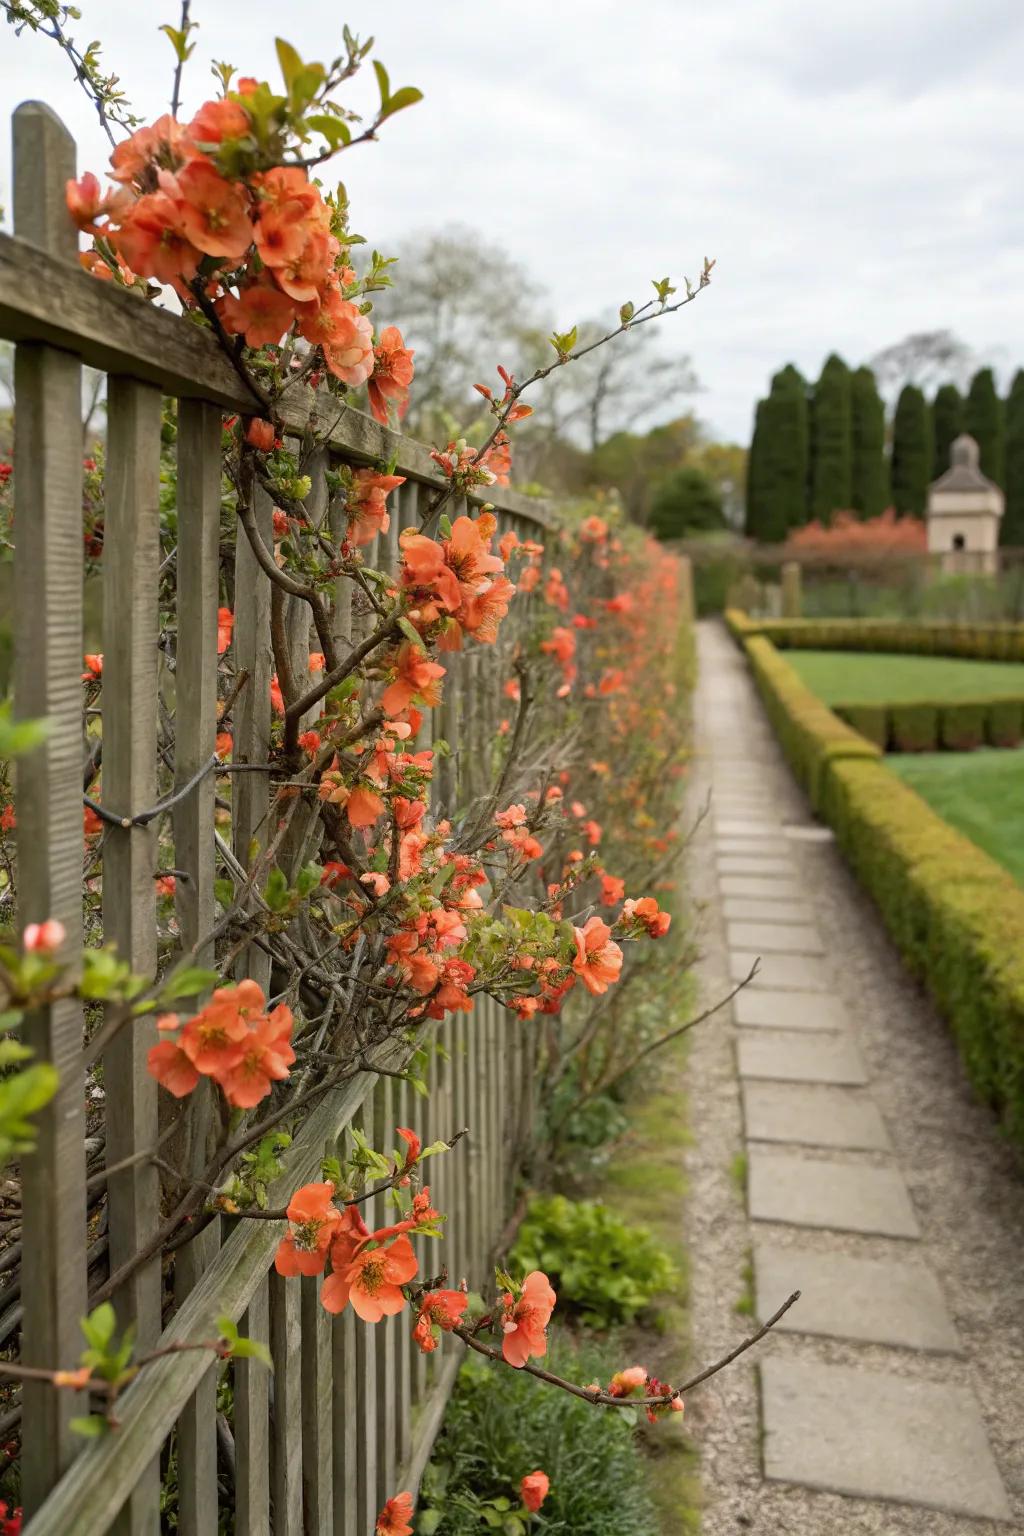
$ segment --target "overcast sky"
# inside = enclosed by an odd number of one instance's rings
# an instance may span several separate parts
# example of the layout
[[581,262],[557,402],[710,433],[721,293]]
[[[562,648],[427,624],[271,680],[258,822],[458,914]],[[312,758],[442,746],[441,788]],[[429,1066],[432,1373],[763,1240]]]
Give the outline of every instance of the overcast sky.
[[[393,85],[417,84],[426,100],[386,125],[379,144],[359,147],[337,162],[353,199],[354,225],[382,250],[409,231],[463,220],[506,247],[548,288],[559,327],[646,297],[651,277],[694,275],[705,253],[718,259],[714,283],[694,306],[660,323],[662,346],[691,353],[704,389],[695,407],[717,435],[747,441],[754,402],[775,369],[790,359],[813,377],[832,348],[855,364],[911,331],[950,328],[997,366],[1003,379],[1024,359],[1024,112],[1024,2],[1015,0],[742,0],[518,0],[506,7],[482,0],[340,0],[192,0],[199,46],[186,74],[185,107],[192,110],[210,91],[209,60],[226,58],[248,74],[276,73],[272,39],[279,30],[308,58],[330,57],[343,20],[363,36],[373,32]],[[175,18],[175,0],[81,0],[77,39],[103,38],[106,58],[146,117],[166,109],[171,49],[155,27]],[[102,169],[108,152],[90,108],[50,42],[14,34],[0,22],[0,97],[5,115],[21,99],[40,96],[61,112],[79,140],[81,168]],[[8,145],[0,153],[0,203],[10,203]],[[368,80],[351,100],[370,104]]]

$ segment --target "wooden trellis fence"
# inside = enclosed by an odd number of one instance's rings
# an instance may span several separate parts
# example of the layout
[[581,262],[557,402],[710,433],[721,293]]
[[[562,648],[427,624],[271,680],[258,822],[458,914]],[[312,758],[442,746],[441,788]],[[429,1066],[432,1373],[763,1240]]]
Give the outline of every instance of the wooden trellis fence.
[[[28,102],[14,115],[14,238],[0,235],[0,336],[16,343],[15,703],[18,715],[50,721],[48,740],[17,768],[19,921],[59,918],[72,956],[82,946],[83,600],[81,365],[88,364],[109,376],[104,545],[103,803],[129,818],[158,800],[158,538],[161,396],[179,399],[174,785],[184,786],[215,750],[222,412],[252,412],[254,402],[210,334],[82,272],[63,190],[76,167],[74,142],[47,106]],[[272,1270],[278,1225],[221,1219],[175,1255],[175,1307],[169,1322],[159,1253],[114,1295],[121,1323],[134,1318],[141,1345],[213,1337],[224,1313],[271,1347],[274,1374],[248,1361],[232,1362],[235,1529],[240,1534],[367,1536],[384,1497],[419,1478],[458,1360],[452,1349],[414,1358],[407,1318],[366,1328],[349,1311],[333,1321],[319,1305],[317,1280],[283,1282]],[[218,1364],[206,1353],[173,1354],[146,1369],[119,1400],[120,1430],[86,1444],[68,1426],[86,1407],[74,1393],[26,1384],[23,1397],[23,1487],[28,1536],[158,1532],[161,1451],[175,1434],[178,1526],[182,1536],[215,1536],[218,1526]],[[529,1111],[530,1064],[517,1032],[490,1000],[478,1000],[472,1015],[439,1027],[445,1051],[426,1102],[392,1079],[359,1079],[318,1104],[297,1132],[271,1203],[281,1205],[353,1122],[388,1144],[395,1123],[415,1123],[432,1138],[469,1126],[468,1149],[438,1160],[431,1187],[451,1223],[444,1261],[479,1287],[511,1200],[511,1146]],[[60,1093],[40,1118],[38,1151],[24,1162],[21,1359],[49,1367],[76,1362],[89,1292],[82,1009],[65,1001],[36,1014],[25,1028],[28,1045],[60,1070]],[[161,1221],[158,1170],[141,1153],[158,1139],[158,1086],[145,1070],[152,1025],[121,1031],[103,1059],[106,1149],[111,1272],[146,1246]],[[449,692],[434,729],[458,749],[439,776],[435,806],[447,809],[484,788],[483,751],[504,708],[500,687],[520,620],[512,619],[499,645],[450,659]],[[136,971],[152,973],[157,961],[153,827],[107,827],[103,850],[103,932]],[[264,763],[270,728],[270,585],[240,537],[235,558],[235,665],[250,675],[235,712],[235,758]],[[391,500],[397,512],[370,563],[395,560],[399,528],[414,525],[437,478],[427,450],[343,406],[319,463],[310,508],[327,507],[323,474],[330,461],[363,464],[394,457],[407,482]],[[185,951],[214,920],[215,784],[208,774],[172,811],[177,917]],[[242,866],[268,812],[268,779],[249,772],[234,783],[233,854]],[[522,496],[495,491],[501,525],[527,538],[543,537],[544,512]],[[339,596],[333,614],[338,637],[358,636],[360,620]],[[292,406],[297,431],[317,407],[310,396]],[[270,502],[259,509],[270,544]]]

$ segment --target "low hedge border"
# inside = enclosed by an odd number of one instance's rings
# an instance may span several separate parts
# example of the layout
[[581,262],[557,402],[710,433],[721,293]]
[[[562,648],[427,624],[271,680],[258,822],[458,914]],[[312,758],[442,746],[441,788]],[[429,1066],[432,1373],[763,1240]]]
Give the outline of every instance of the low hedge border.
[[830,762],[844,758],[878,759],[881,750],[836,715],[810,690],[767,638],[754,633],[743,641],[761,695],[791,766],[807,792],[812,804],[817,808],[824,771]]
[[[913,973],[925,984],[951,1025],[973,1087],[996,1111],[1009,1137],[1024,1148],[1024,891],[1007,871],[943,820],[881,762],[878,747],[857,734],[808,691],[766,637],[757,634],[743,641],[758,685],[785,752],[819,813],[832,827],[847,860],[876,903],[890,933]],[[861,748],[851,751],[851,735]]]
[[733,634],[759,633],[765,636],[781,649],[796,648],[830,650],[846,650],[938,655],[975,659],[1024,661],[1024,624],[995,624],[959,625],[944,623],[858,619],[840,620],[753,620],[738,610],[730,610],[726,619]]
[[858,705],[834,704],[833,712],[882,751],[909,752],[945,750],[966,751],[985,745],[1003,748],[1018,747],[1024,738],[1024,699],[1000,698],[943,703],[926,701]]

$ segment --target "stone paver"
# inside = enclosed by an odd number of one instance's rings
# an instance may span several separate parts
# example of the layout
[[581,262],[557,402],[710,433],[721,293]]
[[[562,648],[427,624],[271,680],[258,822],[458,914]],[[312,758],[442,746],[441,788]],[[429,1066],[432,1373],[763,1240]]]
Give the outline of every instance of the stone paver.
[[746,819],[716,819],[714,829],[717,835],[757,840],[777,838],[780,834],[781,828],[778,818],[766,818],[762,820]]
[[920,1231],[903,1177],[894,1169],[820,1159],[808,1156],[767,1152],[754,1148],[749,1155],[748,1201],[751,1219],[793,1225],[904,1238],[919,1238]]
[[730,970],[735,981],[742,981],[749,975],[755,961],[760,960],[757,972],[751,982],[751,986],[761,988],[829,992],[831,988],[828,973],[821,961],[800,955],[761,953],[756,950],[730,950]]
[[765,1359],[761,1366],[765,1437],[764,1464],[767,1478],[864,1497],[914,1503],[981,1518],[1009,1520],[1012,1515],[973,1393],[963,1387],[838,1366]]
[[749,1140],[802,1144],[811,1146],[883,1151],[891,1151],[891,1143],[881,1116],[869,1094],[863,1090],[802,1083],[745,1080],[742,1089],[746,1135]]
[[719,886],[722,895],[777,899],[781,901],[799,900],[806,893],[796,878],[782,879],[777,877],[743,874],[727,875],[721,875]]
[[822,1031],[843,1029],[847,1023],[842,1003],[836,998],[825,993],[747,987],[740,991],[732,1002],[736,1024],[747,1026]]
[[799,901],[774,902],[768,899],[743,897],[726,897],[722,903],[722,912],[727,922],[740,921],[779,923],[810,923],[814,921],[814,911],[810,905]]
[[730,836],[720,836],[716,834],[714,841],[715,853],[719,856],[761,856],[782,857],[788,854],[787,844],[783,841],[766,839],[758,841]]
[[778,877],[792,881],[797,880],[797,868],[790,858],[771,857],[745,853],[736,855],[720,855],[717,860],[718,872],[722,875],[755,875],[765,877]]
[[728,922],[727,927],[727,941],[730,948],[768,953],[788,953],[802,955],[816,955],[824,953],[824,946],[816,927],[811,924],[797,924],[746,922]]
[[819,1033],[804,1031],[764,1030],[741,1034],[737,1042],[738,1067],[741,1078],[847,1086],[865,1086],[868,1080],[866,1068],[859,1050],[851,1037],[841,1032]]
[[825,844],[835,842],[835,835],[831,828],[814,825],[798,825],[788,824],[783,827],[784,834],[791,840],[797,842]]
[[922,1263],[854,1258],[843,1252],[822,1252],[758,1243],[754,1255],[758,1320],[764,1322],[795,1289],[801,1292],[800,1300],[777,1325],[780,1331],[820,1335],[923,1351],[958,1352],[960,1343],[935,1275]]

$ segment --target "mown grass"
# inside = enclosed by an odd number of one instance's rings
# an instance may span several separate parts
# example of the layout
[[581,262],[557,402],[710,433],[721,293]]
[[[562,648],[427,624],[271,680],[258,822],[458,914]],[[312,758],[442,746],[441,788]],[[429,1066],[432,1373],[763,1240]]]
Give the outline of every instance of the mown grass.
[[859,704],[968,701],[977,698],[1024,697],[1024,663],[992,662],[930,656],[793,649],[786,652],[786,659],[807,686],[827,704]]
[[931,808],[1011,872],[1017,881],[1024,886],[1024,749],[983,749],[966,753],[950,752],[894,755],[886,758],[887,766],[927,801]]

